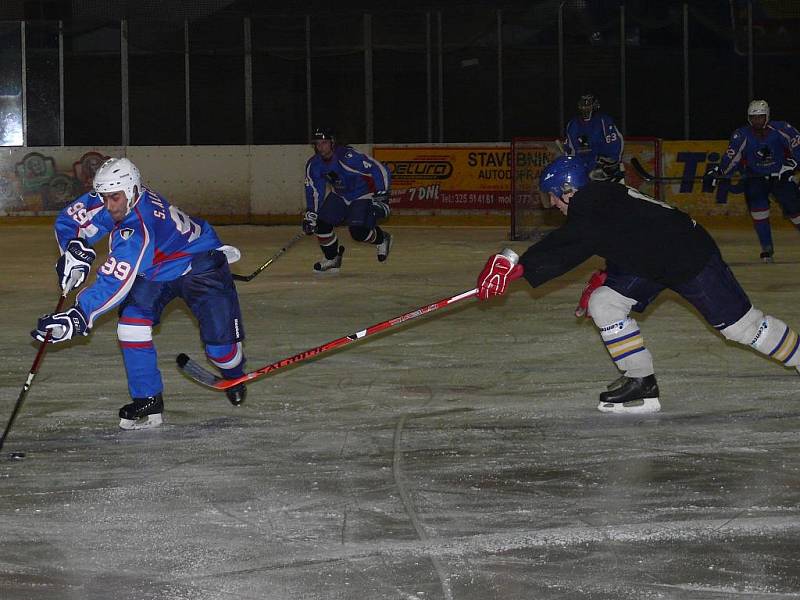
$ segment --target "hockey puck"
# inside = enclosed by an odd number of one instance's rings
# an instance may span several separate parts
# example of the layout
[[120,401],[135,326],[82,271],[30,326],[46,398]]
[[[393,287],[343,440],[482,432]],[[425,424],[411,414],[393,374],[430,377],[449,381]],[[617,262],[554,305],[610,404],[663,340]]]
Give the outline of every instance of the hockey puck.
[[13,460],[19,460],[24,459],[26,455],[25,452],[14,452],[10,453],[9,458]]

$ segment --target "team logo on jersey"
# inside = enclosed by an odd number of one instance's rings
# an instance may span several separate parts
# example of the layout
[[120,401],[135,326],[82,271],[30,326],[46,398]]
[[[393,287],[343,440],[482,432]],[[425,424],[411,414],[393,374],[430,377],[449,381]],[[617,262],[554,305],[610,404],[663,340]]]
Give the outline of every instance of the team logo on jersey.
[[123,240],[127,240],[134,234],[134,230],[130,228],[125,228],[121,230],[120,231],[120,236]]

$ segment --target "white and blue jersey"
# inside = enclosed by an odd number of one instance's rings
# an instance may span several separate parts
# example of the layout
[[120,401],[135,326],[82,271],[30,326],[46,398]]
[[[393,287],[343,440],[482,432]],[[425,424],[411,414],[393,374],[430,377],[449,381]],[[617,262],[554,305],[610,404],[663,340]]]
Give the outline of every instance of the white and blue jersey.
[[374,192],[390,190],[391,177],[387,168],[377,160],[348,146],[334,146],[333,155],[328,161],[316,154],[307,161],[305,172],[305,187],[307,210],[317,213],[327,193],[327,186],[330,185],[333,192],[344,199],[345,204],[349,205],[352,201],[362,198],[370,198]]
[[603,157],[613,164],[621,161],[624,148],[624,141],[622,136],[611,117],[595,112],[590,119],[586,120],[580,117],[573,118],[567,125],[565,151],[567,155],[577,156],[583,163],[588,172],[598,167],[598,157]]
[[735,130],[730,139],[728,147],[720,162],[720,170],[723,175],[729,175],[738,170],[749,175],[766,176],[777,174],[789,159],[793,159],[800,164],[800,132],[787,122],[779,121],[771,121],[766,124],[762,134],[757,133],[755,129],[748,125]]
[[121,303],[127,296],[137,278],[159,282],[175,280],[190,270],[193,256],[201,253],[220,248],[222,244],[212,227],[204,220],[188,216],[157,193],[145,188],[139,199],[128,215],[120,223],[114,223],[100,196],[93,192],[83,194],[63,209],[56,219],[55,232],[62,253],[70,239],[80,238],[92,245],[109,233],[109,254],[105,263],[98,268],[95,282],[77,295],[76,304],[84,314],[90,328],[98,317]]

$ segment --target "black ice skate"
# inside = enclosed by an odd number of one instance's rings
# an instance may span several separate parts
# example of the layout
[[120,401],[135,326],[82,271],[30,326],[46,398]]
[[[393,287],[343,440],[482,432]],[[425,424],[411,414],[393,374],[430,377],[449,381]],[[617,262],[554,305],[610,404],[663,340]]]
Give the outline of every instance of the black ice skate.
[[389,233],[384,231],[384,237],[383,242],[377,245],[377,259],[379,262],[383,262],[387,259],[393,243],[392,237]]
[[244,401],[246,397],[247,393],[246,386],[242,383],[227,389],[225,392],[228,399],[232,405],[237,406],[241,405]]
[[772,248],[770,247],[763,250],[760,254],[760,259],[766,264],[773,263],[774,261],[773,256],[774,252]]
[[321,261],[314,264],[314,271],[318,273],[329,272],[338,272],[342,263],[342,257],[345,249],[344,246],[339,246],[337,255],[332,259],[328,259],[326,258]]
[[622,413],[654,413],[660,411],[659,391],[655,375],[651,375],[643,378],[632,378],[623,376],[611,384],[608,391],[601,393],[598,408],[601,412]]
[[162,424],[163,402],[162,394],[158,393],[157,395],[144,398],[134,398],[132,403],[125,405],[119,411],[120,425],[121,429],[130,430],[147,429],[156,427]]

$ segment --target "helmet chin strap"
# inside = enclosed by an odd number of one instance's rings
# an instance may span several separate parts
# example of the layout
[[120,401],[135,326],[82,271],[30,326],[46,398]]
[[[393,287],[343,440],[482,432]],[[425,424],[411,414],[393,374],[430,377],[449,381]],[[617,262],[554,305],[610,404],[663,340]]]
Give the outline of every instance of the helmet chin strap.
[[135,198],[136,199],[132,200],[128,199],[127,206],[126,216],[129,215],[132,210],[136,205],[141,197],[141,193],[139,191],[138,186],[134,186]]

